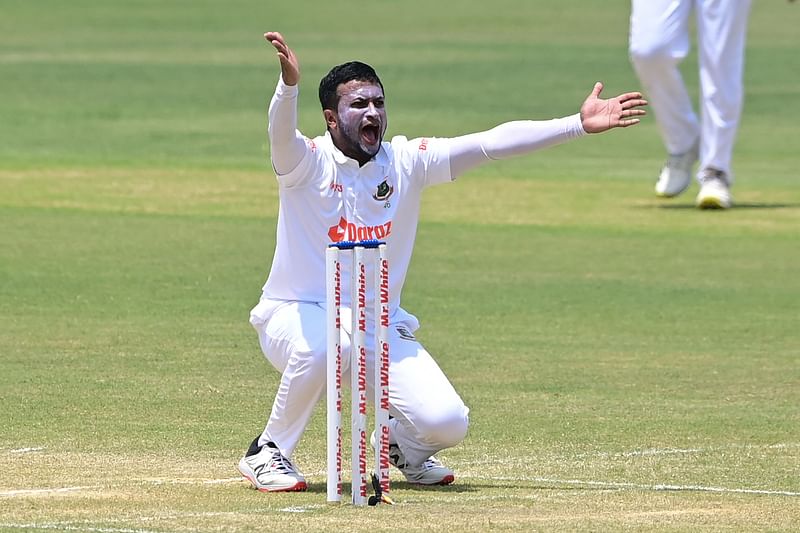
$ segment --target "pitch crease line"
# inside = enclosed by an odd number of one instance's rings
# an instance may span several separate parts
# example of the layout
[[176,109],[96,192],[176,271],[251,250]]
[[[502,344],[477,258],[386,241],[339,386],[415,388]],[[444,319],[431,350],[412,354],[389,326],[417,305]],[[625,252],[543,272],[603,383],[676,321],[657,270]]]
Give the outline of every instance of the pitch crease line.
[[581,485],[605,487],[609,488],[663,491],[709,492],[718,493],[741,494],[768,495],[791,496],[796,497],[800,496],[800,492],[779,490],[716,487],[696,485],[644,484],[639,484],[623,482],[613,482],[571,479],[573,480],[536,477],[496,477],[466,476],[462,475],[461,478],[486,479],[501,481],[523,481],[570,485]]
[[74,492],[84,490],[91,490],[101,488],[96,486],[77,486],[75,487],[66,487],[42,489],[23,489],[0,492],[0,497],[8,497],[25,496],[43,494],[57,493]]
[[608,452],[586,453],[576,455],[576,457],[630,457],[649,456],[710,453],[716,453],[721,451],[734,450],[776,450],[794,448],[800,447],[799,443],[780,443],[769,445],[735,444],[725,446],[702,448],[657,448],[627,451],[628,452]]
[[83,531],[97,533],[160,533],[156,531],[141,529],[117,528],[110,528],[86,526],[73,526],[61,524],[44,524],[30,523],[24,524],[4,523],[0,523],[0,528],[7,529],[43,530],[78,531]]
[[18,454],[42,451],[46,449],[43,447],[27,447],[23,448],[13,449],[9,450],[10,453],[16,453]]

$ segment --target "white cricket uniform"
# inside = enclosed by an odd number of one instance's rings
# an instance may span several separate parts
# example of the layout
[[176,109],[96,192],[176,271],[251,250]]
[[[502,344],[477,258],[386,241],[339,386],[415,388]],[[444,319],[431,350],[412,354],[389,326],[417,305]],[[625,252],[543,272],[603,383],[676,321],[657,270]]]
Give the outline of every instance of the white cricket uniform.
[[[681,154],[689,151],[699,137],[700,149],[700,170],[711,168],[723,171],[732,180],[731,163],[734,144],[741,113],[743,97],[744,46],[751,0],[633,0],[630,21],[629,50],[632,63],[654,111],[664,144],[669,154]],[[701,91],[700,115],[698,119],[678,67],[690,50],[689,20],[693,11],[696,19]]]
[[[263,353],[282,376],[267,425],[258,443],[274,442],[285,456],[290,458],[326,386],[325,250],[332,241],[378,239],[386,242],[390,271],[390,440],[398,444],[410,464],[417,466],[439,450],[458,444],[467,433],[469,411],[435,361],[413,335],[420,322],[400,306],[401,294],[412,253],[418,220],[421,194],[426,187],[452,181],[458,174],[483,162],[532,151],[584,134],[578,115],[549,121],[519,121],[507,123],[488,131],[450,139],[394,137],[390,142],[383,142],[377,155],[362,167],[335,147],[329,134],[309,139],[296,130],[297,86],[287,86],[280,80],[270,105],[270,137],[273,167],[278,178],[280,202],[276,245],[272,266],[258,305],[251,312],[250,322],[258,332]],[[342,260],[342,351],[349,353],[350,317],[350,260]],[[367,362],[369,376],[375,355],[368,349]],[[367,306],[372,309],[372,284],[368,284]],[[372,320],[368,322],[367,340],[373,337]],[[370,261],[366,279],[373,277]],[[343,368],[343,378],[349,381],[349,372]]]

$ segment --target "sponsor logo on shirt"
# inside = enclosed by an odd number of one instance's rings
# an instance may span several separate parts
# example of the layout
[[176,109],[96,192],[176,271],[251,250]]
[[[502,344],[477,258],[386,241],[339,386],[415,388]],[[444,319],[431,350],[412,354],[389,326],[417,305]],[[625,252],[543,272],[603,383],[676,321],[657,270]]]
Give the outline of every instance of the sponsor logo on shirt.
[[356,225],[341,216],[339,223],[329,228],[328,235],[332,242],[351,241],[358,241],[379,239],[384,239],[390,235],[391,231],[392,221],[391,220],[381,225],[371,226]]
[[427,149],[429,139],[425,138],[422,138],[419,145],[419,150],[422,151],[428,150]]

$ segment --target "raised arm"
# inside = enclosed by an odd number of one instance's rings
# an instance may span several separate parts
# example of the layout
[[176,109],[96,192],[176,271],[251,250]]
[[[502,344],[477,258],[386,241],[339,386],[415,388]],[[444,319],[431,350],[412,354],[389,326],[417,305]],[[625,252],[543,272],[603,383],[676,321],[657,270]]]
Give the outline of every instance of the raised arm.
[[643,108],[647,103],[638,92],[625,93],[619,96],[605,100],[599,98],[603,88],[602,83],[598,82],[582,105],[580,113],[567,117],[544,121],[535,121],[529,120],[508,122],[486,131],[457,137],[450,140],[450,156],[451,176],[454,178],[466,171],[487,161],[507,158],[525,154],[564,142],[591,133],[599,133],[613,128],[633,126],[639,122],[639,117],[647,114]]
[[266,32],[263,37],[276,49],[281,69],[281,76],[270,104],[268,133],[270,142],[272,163],[275,171],[278,175],[284,175],[295,169],[302,159],[306,150],[305,139],[297,129],[297,105],[298,85],[300,77],[299,63],[293,51],[289,48],[281,34],[277,32]]

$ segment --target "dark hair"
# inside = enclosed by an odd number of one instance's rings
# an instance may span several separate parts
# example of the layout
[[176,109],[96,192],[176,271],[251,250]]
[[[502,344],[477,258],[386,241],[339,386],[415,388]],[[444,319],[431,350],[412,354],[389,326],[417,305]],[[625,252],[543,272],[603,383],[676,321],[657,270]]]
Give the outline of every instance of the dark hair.
[[338,86],[353,80],[364,81],[374,83],[380,86],[383,91],[383,86],[375,70],[370,66],[364,63],[357,61],[352,61],[333,67],[329,72],[320,82],[319,89],[319,97],[322,109],[329,109],[336,110],[339,98],[337,92]]

